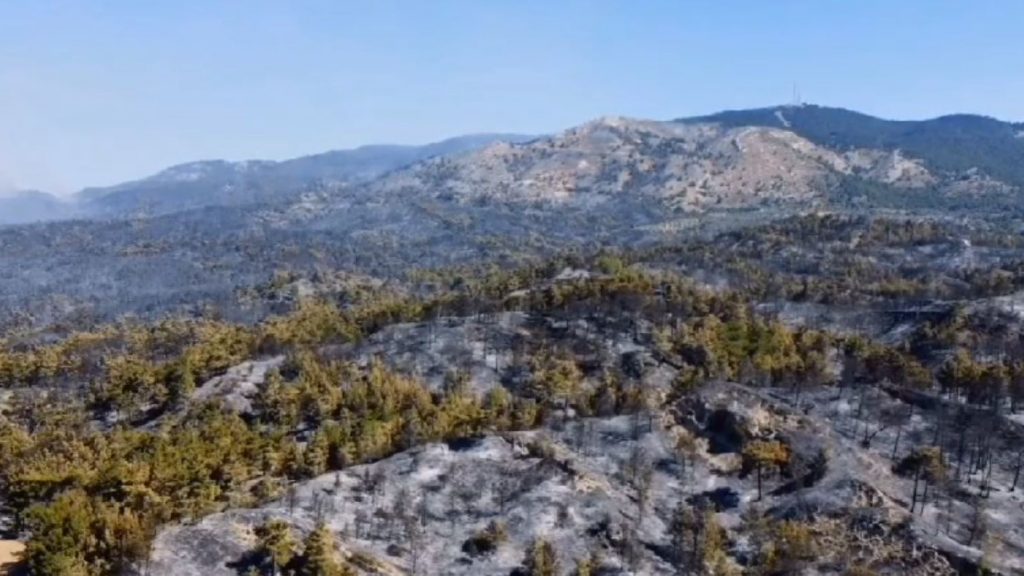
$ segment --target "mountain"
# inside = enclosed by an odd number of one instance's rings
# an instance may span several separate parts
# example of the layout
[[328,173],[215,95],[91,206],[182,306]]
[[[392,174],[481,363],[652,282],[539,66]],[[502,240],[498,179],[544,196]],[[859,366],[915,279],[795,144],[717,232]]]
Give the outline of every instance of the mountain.
[[[506,264],[573,250],[651,245],[699,235],[704,237],[809,211],[897,212],[911,218],[969,217],[1011,219],[1022,215],[1021,191],[1007,172],[971,166],[959,172],[938,162],[936,152],[922,156],[881,138],[868,142],[866,135],[889,122],[858,114],[809,106],[730,113],[680,121],[654,121],[613,117],[599,119],[554,135],[536,138],[497,136],[460,138],[425,147],[370,147],[279,162],[201,162],[175,167],[142,181],[80,194],[77,215],[98,217],[0,230],[0,268],[20,271],[0,279],[0,314],[22,321],[18,313],[31,308],[30,324],[49,323],[76,308],[107,320],[125,313],[155,315],[205,302],[228,308],[239,318],[265,313],[237,307],[236,291],[252,288],[276,270],[344,269],[382,278],[399,278],[411,270],[467,265],[484,260]],[[964,138],[963,116],[930,125],[936,145]],[[990,140],[1009,155],[1017,144],[994,136]],[[839,126],[844,117],[849,133],[819,126]],[[1008,124],[987,120],[998,133]],[[139,214],[155,214],[151,218],[125,219]]]
[[37,191],[18,191],[8,195],[0,196],[0,225],[49,221],[65,218],[73,213],[72,206],[53,195]]
[[712,206],[735,207],[755,201],[811,199],[825,186],[838,161],[831,154],[781,129],[734,129],[711,125],[689,125],[622,118],[604,118],[576,127],[558,135],[521,144],[499,143],[459,157],[438,157],[390,174],[371,184],[374,196],[417,193],[462,202],[498,201],[573,204],[614,201],[628,195],[663,202],[668,206],[695,209]]
[[801,105],[730,111],[678,120],[688,124],[714,123],[729,127],[752,126],[773,127],[788,130],[821,146],[836,150],[868,149],[890,151],[900,151],[908,156],[921,160],[928,169],[950,177],[969,175],[973,171],[1015,187],[1024,186],[1024,124],[1005,122],[989,117],[965,114],[954,114],[923,121],[903,121],[887,120],[844,109],[812,105]]
[[[362,185],[335,190],[323,200],[327,210],[348,210],[354,205],[387,206],[412,202],[448,203],[457,206],[506,205],[545,207],[555,210],[583,209],[621,214],[638,202],[657,207],[648,224],[682,213],[775,206],[802,207],[846,206],[895,208],[990,209],[1019,205],[1019,187],[1013,173],[1017,166],[1009,161],[982,168],[966,162],[956,165],[941,160],[943,154],[953,155],[969,136],[961,125],[975,122],[942,120],[927,129],[934,134],[931,140],[906,129],[908,148],[879,134],[889,123],[860,114],[812,107],[744,111],[670,122],[613,117],[596,120],[551,136],[520,143],[499,142],[459,156],[439,156],[398,169]],[[990,137],[991,147],[998,147],[1005,158],[1012,158],[1022,138],[996,135]],[[308,218],[312,210],[307,196],[296,203],[301,218]],[[844,118],[851,137],[830,127],[841,125]],[[1011,125],[986,119],[1004,133]],[[982,128],[973,128],[976,138],[988,137]],[[806,129],[796,129],[796,117]],[[923,147],[930,140],[933,150]]]
[[18,201],[25,208],[6,208],[0,224],[73,217],[102,219],[162,215],[216,206],[288,205],[305,220],[330,205],[343,209],[355,203],[453,202],[457,204],[528,204],[579,208],[599,204],[612,211],[617,203],[641,202],[674,213],[773,205],[956,210],[1017,210],[1024,181],[1024,126],[985,117],[959,114],[921,121],[890,121],[840,108],[806,105],[730,111],[666,122],[621,118],[603,118],[546,138],[501,133],[464,136],[422,146],[367,146],[279,161],[200,161],[175,166],[147,178],[110,187],[85,189],[74,197],[74,210],[37,198]]
[[[666,122],[614,117],[598,119],[558,134],[520,143],[501,142],[455,157],[439,156],[395,170],[362,185],[337,190],[325,201],[345,210],[354,205],[370,204],[378,206],[414,201],[445,202],[465,207],[473,205],[546,206],[556,210],[589,209],[619,214],[638,201],[661,207],[652,220],[670,218],[672,214],[773,206],[804,207],[838,207],[992,211],[1019,210],[1024,178],[1024,126],[976,116],[957,115],[919,122],[888,121],[845,110],[812,105],[737,111]],[[303,198],[301,217],[309,217],[309,198]]]
[[402,166],[438,155],[458,154],[484,146],[499,140],[518,142],[528,140],[533,137],[513,134],[481,134],[458,137],[422,146],[376,145],[347,150],[334,151],[278,162],[257,160],[234,162],[219,160],[195,162],[174,166],[150,177],[105,188],[87,188],[76,196],[79,214],[88,217],[117,217],[165,214],[212,206],[235,206],[281,200],[297,193],[316,183],[326,183],[346,185],[366,181]]

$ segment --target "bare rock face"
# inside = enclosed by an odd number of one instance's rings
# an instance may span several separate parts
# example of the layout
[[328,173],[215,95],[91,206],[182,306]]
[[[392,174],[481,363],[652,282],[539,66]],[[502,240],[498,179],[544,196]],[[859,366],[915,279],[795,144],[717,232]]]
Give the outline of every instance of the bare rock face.
[[937,179],[920,160],[908,157],[898,150],[890,152],[878,150],[857,149],[843,154],[844,163],[843,170],[881,183],[890,184],[905,188],[923,188],[938,183]]
[[192,401],[203,402],[220,399],[225,407],[237,413],[249,413],[252,409],[251,398],[257,394],[259,386],[264,383],[269,372],[280,367],[285,359],[282,355],[268,359],[245,362],[231,368],[224,374],[211,379],[206,382],[194,391],[192,395]]

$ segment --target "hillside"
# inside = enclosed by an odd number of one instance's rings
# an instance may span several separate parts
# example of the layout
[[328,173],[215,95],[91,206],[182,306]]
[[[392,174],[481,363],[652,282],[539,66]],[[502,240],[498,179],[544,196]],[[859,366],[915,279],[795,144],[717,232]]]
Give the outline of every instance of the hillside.
[[1024,223],[1015,185],[973,167],[961,174],[885,141],[822,142],[793,128],[786,108],[737,119],[670,122],[605,117],[551,136],[504,143],[486,136],[430,149],[369,148],[278,163],[203,162],[174,167],[142,182],[85,194],[80,203],[110,206],[108,216],[0,227],[0,539],[24,548],[28,573],[48,576],[425,575],[857,574],[1017,574],[1023,569],[1021,477],[1024,472]]
[[311,188],[326,185],[348,185],[365,182],[393,170],[434,156],[457,155],[483,147],[497,141],[522,142],[533,137],[514,134],[477,134],[457,137],[421,146],[371,145],[349,150],[338,150],[281,161],[254,160],[235,162],[216,160],[192,162],[170,167],[152,176],[107,187],[86,188],[65,201],[40,192],[28,192],[0,197],[0,225],[28,223],[76,218],[101,219],[151,217],[210,207],[245,206],[285,201]]
[[77,195],[79,215],[90,217],[153,216],[211,206],[235,206],[280,201],[296,195],[313,185],[326,183],[344,185],[367,181],[394,169],[437,155],[460,154],[500,140],[515,142],[531,139],[526,136],[510,134],[481,134],[458,137],[422,146],[375,145],[349,150],[334,151],[277,162],[269,161],[246,161],[240,162],[212,161],[194,162],[169,168],[151,177],[106,188],[87,188]]
[[917,159],[895,152],[866,148],[838,150],[816,144],[787,129],[750,126],[726,127],[717,123],[695,124],[669,123],[619,118],[601,119],[550,137],[519,145],[498,144],[458,158],[441,157],[408,167],[371,184],[372,194],[425,194],[461,202],[536,202],[558,204],[584,203],[626,197],[654,199],[667,207],[693,211],[757,206],[772,203],[800,205],[828,203],[831,194],[847,177],[857,177],[876,184],[901,189],[920,189],[937,185],[937,179]]
[[[251,325],[235,324],[208,313],[148,323],[128,320],[32,340],[12,334],[0,354],[0,382],[6,394],[0,437],[0,516],[27,545],[27,561],[36,574],[198,575],[275,574],[326,561],[357,574],[535,574],[539,563],[559,575],[581,570],[614,575],[773,572],[847,575],[851,566],[862,572],[949,575],[989,571],[1013,575],[1023,567],[1019,492],[1024,322],[1012,304],[1024,287],[1024,272],[999,257],[1021,247],[1017,236],[961,222],[892,220],[815,214],[735,231],[708,240],[629,251],[573,254],[524,267],[424,270],[401,284],[321,270],[307,277],[282,276],[248,296],[277,303],[277,313]],[[764,303],[826,307],[823,315],[775,314]],[[964,238],[978,248],[974,264],[962,259]],[[725,281],[706,287],[707,272],[719,272]]]
[[407,197],[465,203],[517,203],[586,204],[629,195],[634,200],[653,200],[672,210],[700,211],[782,203],[809,206],[852,204],[864,208],[941,208],[947,210],[1017,209],[1024,180],[1024,126],[979,116],[953,115],[925,121],[890,121],[842,109],[807,105],[732,111],[668,122],[613,118],[600,119],[553,136],[536,138],[511,134],[485,134],[459,137],[423,146],[373,146],[324,153],[283,161],[203,161],[174,166],[148,178],[109,187],[83,189],[68,206],[38,194],[5,200],[0,224],[79,217],[100,219],[164,215],[212,206],[246,207],[308,200],[301,195],[328,188],[351,200],[403,202]]
[[71,205],[54,196],[39,191],[20,191],[0,196],[0,225],[40,222],[55,220],[69,217],[74,211]]
[[[107,321],[127,312],[149,316],[216,305],[237,318],[260,317],[264,310],[238,310],[233,295],[267,281],[275,272],[309,273],[318,269],[346,269],[390,279],[401,278],[411,269],[471,264],[483,260],[509,265],[572,250],[669,242],[759,223],[809,210],[886,211],[933,217],[1012,218],[1021,211],[1019,190],[977,171],[958,176],[940,172],[901,149],[833,147],[817,143],[786,128],[709,122],[665,122],[605,117],[558,134],[519,142],[493,142],[494,136],[466,137],[423,148],[374,147],[277,163],[206,162],[175,167],[144,181],[84,194],[81,204],[123,215],[165,211],[172,213],[144,219],[83,220],[0,230],[4,266],[23,272],[0,277],[0,321],[37,326],[79,313]],[[779,120],[773,111],[745,113],[746,122],[761,115]],[[397,167],[412,157],[430,157]]]
[[964,114],[956,114],[923,121],[903,121],[885,120],[849,110],[812,105],[802,105],[746,110],[728,111],[701,117],[681,119],[680,123],[699,123],[712,122],[731,127],[748,126],[763,126],[787,129],[821,146],[837,150],[866,149],[901,151],[908,156],[922,160],[930,170],[954,178],[963,177],[975,169],[992,179],[1017,187],[1024,186],[1024,125],[1000,121],[989,117]]
[[509,134],[487,134],[459,137],[424,146],[371,146],[280,161],[203,161],[174,166],[148,178],[104,188],[87,188],[66,205],[38,194],[5,200],[0,225],[72,217],[100,219],[165,215],[214,206],[247,208],[255,205],[304,204],[325,189],[343,205],[363,202],[402,203],[409,199],[460,203],[582,205],[621,200],[659,203],[667,211],[701,211],[781,204],[799,207],[853,205],[862,208],[934,208],[975,211],[1017,209],[1024,180],[1024,126],[968,115],[953,115],[926,121],[889,121],[846,110],[807,105],[724,112],[708,116],[663,122],[618,118],[600,119],[552,136],[536,138]]
[[[1004,169],[988,172],[974,165],[956,173],[934,150],[923,150],[921,155],[891,144],[871,127],[877,120],[853,114],[858,134],[875,134],[876,139],[819,139],[819,132],[802,133],[780,110],[733,113],[679,122],[661,122],[621,118],[599,119],[564,132],[524,143],[499,143],[456,157],[439,156],[395,171],[360,186],[337,190],[312,201],[305,197],[293,211],[301,220],[354,206],[375,206],[385,211],[391,206],[426,202],[462,206],[526,206],[551,211],[589,210],[599,214],[623,212],[636,204],[647,204],[655,211],[641,225],[659,225],[685,214],[774,206],[790,211],[818,207],[870,209],[926,209],[949,213],[1019,211],[1021,190],[1007,170],[1017,165],[1007,161]],[[945,122],[933,131],[945,138],[932,146],[954,156],[965,142],[954,122]],[[831,131],[828,115],[819,123],[815,117],[799,117],[819,131]],[[1005,148],[1001,153],[1012,156],[1016,148]]]

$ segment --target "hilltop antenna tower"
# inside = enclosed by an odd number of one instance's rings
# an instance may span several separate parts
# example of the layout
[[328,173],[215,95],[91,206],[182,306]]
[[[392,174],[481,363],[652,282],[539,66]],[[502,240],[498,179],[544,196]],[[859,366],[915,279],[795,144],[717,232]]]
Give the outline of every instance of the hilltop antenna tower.
[[798,84],[794,82],[793,86],[793,90],[791,106],[794,107],[798,107],[802,106],[802,102],[799,89]]

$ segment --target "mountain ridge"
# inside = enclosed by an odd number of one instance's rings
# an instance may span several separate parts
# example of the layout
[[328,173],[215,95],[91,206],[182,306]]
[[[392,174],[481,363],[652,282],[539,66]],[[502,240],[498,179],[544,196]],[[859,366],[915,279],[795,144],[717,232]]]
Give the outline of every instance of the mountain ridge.
[[597,202],[631,193],[659,200],[667,210],[699,211],[720,208],[746,208],[766,203],[793,202],[806,206],[842,202],[866,206],[1014,206],[1024,185],[1024,125],[971,114],[950,114],[927,120],[887,120],[850,110],[808,104],[722,111],[715,114],[663,121],[606,116],[546,137],[493,133],[460,136],[421,146],[369,145],[347,150],[336,150],[280,161],[256,160],[205,160],[175,165],[148,177],[107,187],[87,187],[69,200],[38,196],[4,201],[0,224],[79,218],[101,219],[156,216],[215,206],[280,205],[309,205],[311,192],[327,204],[423,198],[431,201],[540,203]]
[[235,206],[273,202],[301,192],[316,182],[350,184],[368,180],[408,164],[438,155],[461,154],[497,140],[520,142],[531,140],[536,136],[508,133],[479,133],[457,136],[422,145],[372,144],[349,149],[339,149],[277,161],[254,159],[235,161],[220,159],[197,160],[173,165],[148,176],[108,186],[85,188],[65,198],[40,191],[13,191],[0,197],[0,225],[21,224],[78,218],[99,219],[163,215],[214,206]]
[[[784,109],[768,108],[667,122],[613,116],[596,119],[560,133],[517,144],[498,143],[455,158],[436,157],[398,169],[361,186],[332,191],[337,210],[364,203],[404,202],[414,198],[465,205],[484,203],[551,206],[553,210],[620,201],[628,195],[662,204],[666,214],[781,204],[804,208],[849,204],[871,207],[964,206],[976,209],[1016,202],[1021,187],[1012,179],[999,179],[973,165],[945,166],[934,154],[921,156],[883,141],[874,146],[841,132],[830,143],[812,131],[793,126]],[[857,113],[828,109],[824,115],[871,118]],[[822,130],[842,122],[825,118]],[[818,107],[806,107],[814,114],[819,114]],[[941,123],[962,122],[953,117]],[[333,199],[324,199],[328,210]],[[1012,167],[1002,171],[1012,176]],[[738,118],[729,114],[754,116]]]
[[1017,187],[1024,186],[1024,139],[1020,135],[1024,129],[1024,124],[1003,121],[989,116],[969,114],[949,114],[926,120],[888,120],[849,110],[808,104],[804,105],[725,111],[714,114],[675,120],[684,123],[716,122],[725,125],[760,125],[786,128],[820,145],[836,148],[877,148],[885,150],[899,149],[908,154],[919,158],[941,172],[960,173],[976,168],[996,179]]
[[66,218],[72,213],[72,207],[69,203],[58,197],[44,192],[33,190],[18,190],[0,196],[0,225],[40,222]]
[[210,160],[177,164],[149,177],[104,188],[87,188],[75,195],[85,213],[92,216],[147,215],[163,214],[214,205],[238,205],[271,201],[300,192],[314,182],[323,181],[344,184],[361,182],[413,162],[441,154],[459,154],[498,139],[527,140],[534,136],[495,133],[459,136],[424,145],[368,145],[346,150],[336,150],[279,161],[257,160],[232,161]]

